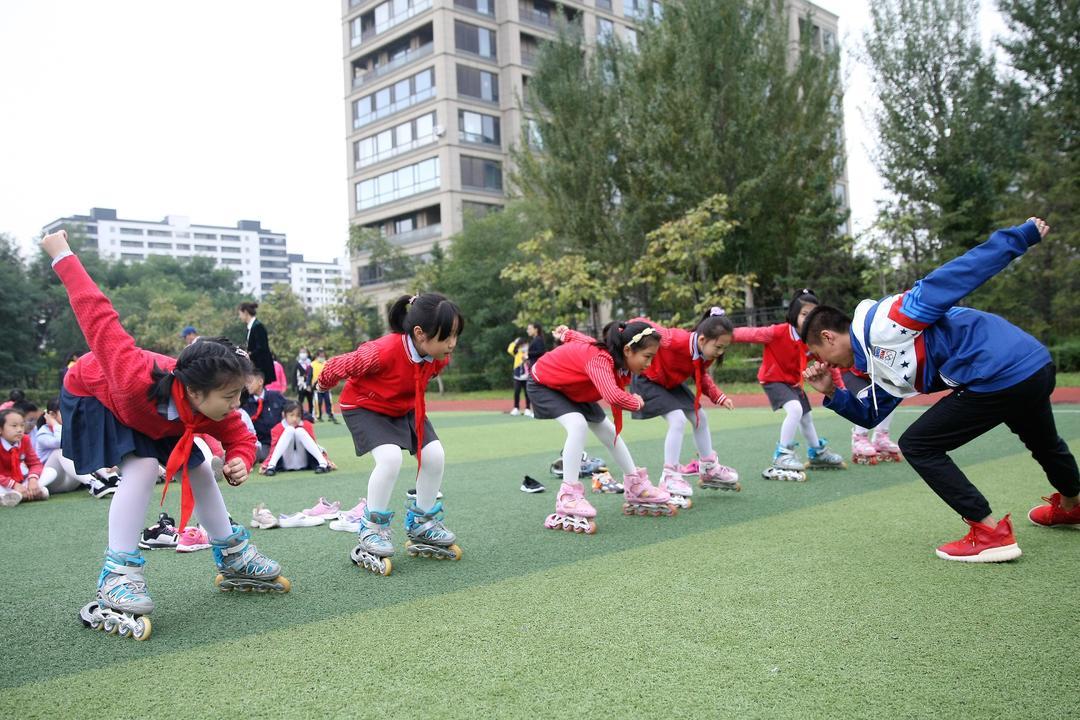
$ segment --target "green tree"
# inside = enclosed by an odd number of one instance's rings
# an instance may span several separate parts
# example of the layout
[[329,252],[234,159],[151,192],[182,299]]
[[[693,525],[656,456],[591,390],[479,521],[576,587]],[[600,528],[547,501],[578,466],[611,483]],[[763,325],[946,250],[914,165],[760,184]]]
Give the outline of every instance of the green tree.
[[415,275],[417,268],[417,260],[403,251],[399,246],[395,245],[382,234],[373,229],[355,225],[350,228],[347,248],[351,256],[367,254],[369,266],[376,268],[382,281],[393,283],[401,282]]
[[34,379],[43,366],[40,350],[37,324],[40,318],[39,305],[42,299],[40,289],[28,278],[23,259],[15,241],[4,234],[0,234],[0,327],[2,331],[0,346],[0,387],[6,388],[15,387],[25,388],[34,384]]
[[978,12],[976,0],[885,0],[871,4],[872,25],[864,39],[878,104],[874,117],[878,136],[877,164],[887,190],[896,197],[883,203],[878,231],[890,242],[899,272],[892,285],[901,287],[951,257],[983,241],[1002,212],[1005,192],[1013,179],[1026,127],[1019,86],[998,76],[993,57],[981,48],[978,30]]

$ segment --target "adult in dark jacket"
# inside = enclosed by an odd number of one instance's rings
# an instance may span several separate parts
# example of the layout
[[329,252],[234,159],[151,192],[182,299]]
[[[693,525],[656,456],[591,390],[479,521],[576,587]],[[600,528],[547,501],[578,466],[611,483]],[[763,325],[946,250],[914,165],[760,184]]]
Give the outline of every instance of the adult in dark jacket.
[[251,362],[257,368],[261,370],[267,382],[273,382],[276,377],[273,356],[269,345],[267,332],[265,327],[256,317],[258,303],[252,302],[243,302],[238,309],[239,318],[247,324],[247,336],[246,343]]

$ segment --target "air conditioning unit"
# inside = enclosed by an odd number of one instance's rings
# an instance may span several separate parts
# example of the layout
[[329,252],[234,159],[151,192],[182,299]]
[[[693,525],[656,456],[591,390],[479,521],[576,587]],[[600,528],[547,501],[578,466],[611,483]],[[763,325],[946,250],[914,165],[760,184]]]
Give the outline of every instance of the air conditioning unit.
[[433,131],[436,137],[442,137],[445,133],[445,128],[440,125],[436,125],[433,127]]

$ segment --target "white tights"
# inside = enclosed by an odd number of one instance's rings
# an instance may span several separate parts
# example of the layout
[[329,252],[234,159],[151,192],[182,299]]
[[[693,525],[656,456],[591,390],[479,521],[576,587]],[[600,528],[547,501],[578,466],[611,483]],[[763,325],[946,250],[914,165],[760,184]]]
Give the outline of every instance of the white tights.
[[[132,553],[137,551],[141,532],[146,521],[146,511],[158,477],[159,466],[157,459],[128,456],[120,465],[122,479],[112,500],[109,512],[109,546],[113,551]],[[229,536],[232,531],[227,510],[209,462],[205,461],[189,470],[189,479],[194,497],[196,514],[211,540],[221,540]]]
[[[693,416],[691,412],[680,410],[675,410],[663,415],[668,424],[668,431],[665,439],[664,452],[664,465],[678,465],[680,457],[684,430],[688,422],[693,423]],[[713,454],[711,435],[707,419],[704,410],[698,410],[698,424],[693,427],[694,441],[700,457],[707,457]]]
[[627,446],[620,436],[616,441],[614,424],[608,418],[599,423],[588,423],[582,413],[572,412],[559,416],[556,420],[563,426],[567,433],[562,455],[564,481],[573,481],[579,478],[587,431],[591,430],[604,446],[612,451],[613,458],[624,474],[634,473],[636,468]]
[[63,456],[61,451],[57,449],[52,452],[45,464],[40,479],[41,485],[49,489],[50,494],[69,492],[91,484],[93,478],[89,475],[77,473],[72,461]]
[[[389,510],[389,505],[395,483],[403,462],[402,448],[393,444],[384,444],[372,449],[372,455],[375,460],[375,466],[369,478],[367,500],[370,511],[385,512]],[[429,510],[435,506],[438,492],[442,484],[445,460],[444,448],[439,440],[435,440],[423,447],[422,462],[416,482],[416,507],[423,511]]]
[[801,429],[803,435],[810,447],[818,447],[820,442],[810,412],[803,413],[801,401],[797,400],[790,400],[783,405],[786,415],[781,427],[780,441],[783,446],[790,446],[794,441],[796,431]]
[[276,468],[278,461],[282,459],[285,470],[299,470],[306,469],[308,465],[308,456],[314,457],[320,466],[326,464],[318,445],[303,427],[286,426],[283,431],[267,463],[270,468]]

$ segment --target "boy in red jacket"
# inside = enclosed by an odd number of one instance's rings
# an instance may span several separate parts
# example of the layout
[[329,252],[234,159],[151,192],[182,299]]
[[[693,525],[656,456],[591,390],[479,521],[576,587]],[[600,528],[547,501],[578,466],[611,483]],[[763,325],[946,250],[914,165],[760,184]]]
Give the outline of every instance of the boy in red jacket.
[[46,500],[49,496],[48,490],[39,481],[43,468],[32,446],[30,439],[25,433],[25,418],[22,412],[13,408],[0,411],[0,506],[13,507],[23,500]]
[[147,591],[138,544],[147,507],[158,476],[159,463],[166,464],[166,492],[170,479],[181,472],[181,527],[185,526],[194,508],[209,536],[219,574],[215,582],[224,590],[236,588],[289,591],[289,581],[280,576],[280,566],[257,551],[244,528],[231,523],[209,459],[195,449],[195,434],[204,433],[221,439],[227,453],[223,474],[233,486],[245,481],[256,451],[250,434],[237,413],[240,393],[251,366],[247,356],[226,339],[204,339],[185,348],[177,359],[140,349],[120,324],[117,313],[69,247],[65,231],[45,236],[41,242],[66,290],[73,311],[90,349],[65,375],[60,408],[67,425],[61,439],[63,452],[81,474],[119,464],[123,479],[109,509],[109,543],[95,599],[81,609],[80,618],[85,625],[143,639],[151,634],[149,615],[155,607]]

